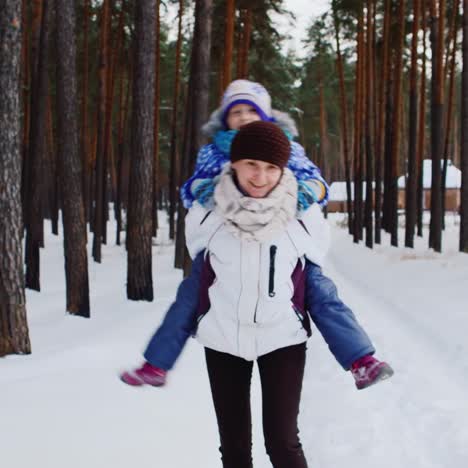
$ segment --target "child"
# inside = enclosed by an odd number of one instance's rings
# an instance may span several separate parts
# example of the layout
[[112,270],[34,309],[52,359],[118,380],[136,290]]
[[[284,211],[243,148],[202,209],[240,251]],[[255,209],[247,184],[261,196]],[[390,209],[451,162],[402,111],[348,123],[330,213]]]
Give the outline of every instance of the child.
[[[182,187],[182,198],[186,207],[190,207],[195,200],[204,208],[212,208],[216,179],[222,168],[229,160],[230,145],[240,126],[259,120],[274,121],[286,129],[286,134],[295,132],[292,122],[286,115],[271,110],[268,92],[260,85],[244,80],[237,80],[229,86],[223,98],[221,108],[213,113],[209,123],[204,128],[205,132],[214,133],[214,141],[200,150],[194,175]],[[306,287],[312,319],[330,347],[333,354],[345,370],[351,369],[358,388],[365,388],[390,374],[389,366],[373,358],[374,348],[352,313],[339,299],[333,283],[322,274],[320,266],[307,261]],[[203,252],[194,257],[191,275],[184,279],[178,290],[176,300],[167,313],[163,322],[151,340],[145,352],[146,363],[139,369],[123,373],[121,379],[131,385],[164,385],[167,371],[171,369],[193,330],[203,265]],[[295,142],[290,142],[290,155],[288,165],[298,181],[297,210],[299,215],[316,202],[323,205],[326,201],[328,188],[319,171],[306,157],[303,148]],[[314,230],[314,241],[317,250],[325,254],[327,241],[327,225],[322,222]],[[330,318],[337,326],[333,328],[327,327],[327,322]]]
[[194,173],[181,188],[181,197],[185,207],[189,209],[195,199],[204,207],[212,198],[215,179],[220,173],[223,166],[230,160],[230,147],[233,139],[241,126],[257,120],[272,121],[282,128],[290,140],[291,150],[287,166],[294,174],[298,182],[298,211],[303,211],[316,202],[323,206],[327,203],[328,195],[328,187],[319,170],[307,157],[303,147],[291,139],[298,134],[294,121],[286,114],[271,108],[271,99],[266,89],[260,84],[245,80],[235,80],[227,88],[222,99],[220,108],[213,112],[208,122],[202,129],[205,134],[212,138],[212,142],[202,147],[199,152]]

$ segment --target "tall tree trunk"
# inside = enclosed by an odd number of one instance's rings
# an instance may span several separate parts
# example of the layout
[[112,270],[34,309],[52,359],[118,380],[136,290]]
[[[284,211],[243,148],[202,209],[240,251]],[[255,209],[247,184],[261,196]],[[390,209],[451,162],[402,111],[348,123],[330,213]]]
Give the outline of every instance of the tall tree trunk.
[[354,230],[353,235],[354,242],[357,243],[362,239],[362,229],[363,225],[362,212],[362,200],[363,196],[362,191],[363,176],[362,157],[362,128],[363,118],[362,114],[363,110],[363,88],[365,56],[364,41],[363,12],[364,6],[359,6],[358,21],[357,56],[355,86],[355,104],[354,127],[354,160],[355,164],[354,189],[354,211],[353,226]]
[[405,32],[405,0],[400,0],[398,12],[398,45],[395,51],[396,56],[395,69],[394,115],[393,119],[392,142],[392,161],[389,181],[390,195],[389,203],[391,245],[398,246],[398,205],[397,201],[398,195],[398,188],[397,183],[401,135],[401,120],[402,86],[403,58],[403,51]]
[[154,129],[154,85],[155,63],[155,9],[153,0],[141,0],[135,4],[135,43],[132,120],[132,133],[131,137],[132,153],[130,180],[127,235],[128,243],[127,297],[132,300],[153,301],[152,261],[152,204],[154,141],[153,133]]
[[442,245],[442,208],[441,185],[441,159],[443,147],[443,117],[444,95],[443,72],[444,27],[445,5],[445,0],[439,0],[439,8],[437,8],[436,0],[431,0],[431,37],[432,59],[431,100],[431,144],[432,166],[431,210],[429,245],[437,252],[441,252]]
[[443,164],[441,180],[442,214],[442,228],[445,229],[446,183],[451,135],[453,116],[453,110],[455,86],[455,72],[458,30],[457,25],[458,12],[459,8],[458,0],[455,0],[452,9],[452,15],[450,25],[449,37],[447,43],[447,57],[444,68],[444,83],[448,82],[448,88],[447,111],[445,117],[444,133],[443,160]]
[[103,228],[105,216],[104,211],[104,191],[106,187],[106,180],[107,168],[105,164],[106,158],[104,153],[105,149],[106,108],[107,96],[107,70],[109,65],[108,42],[110,13],[110,0],[104,0],[101,8],[99,62],[99,70],[98,74],[99,90],[97,117],[97,143],[96,156],[95,179],[95,204],[93,222],[93,243],[92,252],[94,260],[98,263],[101,263],[101,249],[103,238]]
[[[184,140],[182,174],[185,180],[193,169],[198,151],[204,142],[204,138],[201,132],[202,124],[208,119],[209,93],[209,79],[212,21],[213,0],[197,0],[195,8],[195,20],[191,59],[186,118],[184,130]],[[183,269],[187,275],[191,264],[185,245],[184,220],[185,210],[182,204],[179,204],[177,227],[176,250],[175,266]]]
[[226,0],[225,28],[224,50],[223,69],[223,90],[227,87],[231,81],[232,77],[231,72],[233,53],[234,31],[235,9],[235,0]]
[[158,211],[157,211],[159,184],[160,163],[159,150],[159,137],[160,119],[161,81],[160,65],[161,59],[161,39],[160,0],[156,0],[156,8],[155,12],[156,16],[155,35],[155,71],[154,124],[154,134],[153,185],[153,205],[152,209],[153,215],[153,236],[156,238],[158,226]]
[[22,182],[21,190],[23,217],[23,222],[25,218],[25,188],[27,185],[27,181],[25,180],[29,143],[30,103],[31,70],[30,61],[30,29],[28,7],[26,0],[22,0],[22,26],[22,51],[21,53],[22,57],[21,61],[22,65],[22,87],[23,91],[22,96],[23,113],[22,128],[21,155],[22,153]]
[[22,261],[22,215],[20,186],[21,182],[20,117],[21,113],[20,98],[21,23],[21,0],[0,0],[0,87],[2,94],[0,101],[0,186],[9,188],[0,190],[0,250],[2,257],[0,264],[0,356],[11,354],[29,354],[31,349],[27,322]]
[[44,176],[44,180],[47,180],[47,190],[48,212],[50,216],[52,234],[58,235],[59,209],[59,184],[60,186],[57,170],[57,157],[54,145],[54,138],[51,96],[49,94],[47,98],[47,119],[46,142],[46,146]]
[[418,134],[417,157],[417,235],[421,238],[423,235],[423,219],[424,207],[423,164],[426,147],[426,90],[426,46],[427,42],[426,38],[427,24],[427,9],[426,0],[422,0],[422,18],[423,40],[423,49],[421,73],[420,92],[420,100],[418,120]]
[[78,120],[78,100],[76,76],[76,19],[75,4],[66,0],[56,0],[57,75],[57,109],[59,117],[57,121],[58,135],[58,162],[62,193],[62,212],[64,235],[64,246],[67,301],[67,311],[75,315],[90,317],[88,270],[88,264],[86,246],[86,227],[82,189],[82,169],[78,143],[79,139]]
[[365,122],[365,137],[366,159],[366,194],[364,220],[366,235],[366,247],[373,248],[373,189],[372,185],[374,180],[373,165],[374,156],[375,152],[374,147],[374,123],[375,119],[374,110],[374,77],[373,73],[374,67],[374,50],[373,46],[374,28],[373,19],[376,6],[374,0],[367,0],[367,30],[366,49],[367,53],[366,68],[366,90],[365,97],[366,101]]
[[391,0],[385,0],[383,39],[381,65],[381,77],[378,95],[378,119],[376,141],[375,174],[375,205],[374,209],[375,227],[375,243],[381,244],[382,214],[382,163],[384,159],[385,141],[385,130],[388,117],[386,111],[386,99],[389,84],[388,81],[391,55],[389,52],[389,44],[391,13]]
[[176,50],[175,72],[172,116],[171,127],[170,158],[170,187],[169,226],[169,239],[175,239],[175,215],[177,208],[177,188],[180,182],[180,166],[179,149],[177,143],[178,111],[178,106],[180,86],[180,75],[181,49],[183,37],[182,36],[182,22],[184,10],[184,5],[183,0],[179,0],[179,13],[178,36]]
[[89,70],[89,34],[90,0],[84,0],[83,21],[83,41],[82,50],[83,58],[82,73],[81,114],[82,122],[80,140],[80,144],[82,163],[82,175],[83,195],[85,211],[85,218],[87,222],[90,220],[89,203],[90,194],[89,187],[90,176],[89,171],[89,139],[88,116]]
[[36,77],[32,93],[31,116],[30,150],[28,159],[29,171],[27,194],[26,245],[26,287],[40,291],[40,254],[39,249],[43,240],[43,229],[42,200],[43,195],[42,172],[42,167],[45,150],[46,139],[46,122],[48,83],[49,28],[49,0],[43,0],[42,9],[42,18],[40,31],[39,54]]
[[409,106],[409,122],[408,155],[408,175],[405,193],[406,198],[405,207],[406,214],[405,233],[405,247],[414,248],[414,237],[416,221],[417,199],[417,142],[418,120],[418,103],[417,68],[418,40],[420,9],[420,0],[413,0],[413,16],[410,75]]
[[348,129],[347,125],[348,121],[348,117],[345,86],[344,79],[343,59],[342,58],[339,33],[339,23],[336,0],[333,0],[332,4],[334,23],[337,59],[337,69],[339,77],[340,101],[340,125],[342,137],[345,172],[346,183],[347,201],[348,224],[348,228],[350,235],[353,231],[352,226],[352,220],[353,216],[352,207],[351,178],[351,167],[349,151],[348,134]]
[[460,222],[460,235],[459,250],[468,254],[468,0],[463,0],[463,45],[462,49],[463,57],[462,85],[461,90],[462,101],[461,132],[461,166],[462,176],[461,199]]
[[242,33],[242,46],[241,51],[240,72],[238,72],[238,78],[248,79],[248,60],[249,54],[252,29],[253,14],[251,5],[244,12],[244,21]]

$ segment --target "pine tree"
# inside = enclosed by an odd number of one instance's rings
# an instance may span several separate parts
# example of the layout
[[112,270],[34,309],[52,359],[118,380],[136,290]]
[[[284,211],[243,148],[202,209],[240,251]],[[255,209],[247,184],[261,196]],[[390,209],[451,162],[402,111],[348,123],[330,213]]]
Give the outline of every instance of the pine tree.
[[26,312],[22,258],[22,215],[20,186],[21,182],[20,119],[20,82],[21,32],[21,0],[0,0],[0,87],[2,94],[0,101],[0,186],[4,187],[0,191],[0,250],[2,258],[0,265],[0,356],[11,354],[27,354],[31,352]]

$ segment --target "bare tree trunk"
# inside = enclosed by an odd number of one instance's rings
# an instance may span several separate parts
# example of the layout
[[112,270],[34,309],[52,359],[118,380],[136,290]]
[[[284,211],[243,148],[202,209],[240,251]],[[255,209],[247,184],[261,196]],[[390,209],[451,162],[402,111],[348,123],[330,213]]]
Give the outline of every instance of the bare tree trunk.
[[375,7],[375,0],[367,0],[367,32],[366,49],[367,53],[366,68],[366,90],[365,97],[366,101],[365,122],[365,137],[366,159],[366,195],[364,217],[366,236],[365,242],[367,247],[373,248],[373,189],[372,185],[374,180],[373,163],[375,151],[374,146],[374,124],[375,120],[374,109],[374,77],[373,73],[374,67],[374,57],[373,40],[374,32],[373,15]]
[[383,39],[381,66],[381,79],[379,88],[378,105],[378,118],[376,142],[375,173],[375,205],[374,209],[375,225],[375,242],[379,245],[381,242],[382,216],[382,163],[384,159],[386,119],[390,118],[386,115],[386,101],[388,81],[387,78],[389,74],[390,61],[389,44],[391,13],[391,0],[385,0]]
[[227,87],[231,81],[231,71],[233,52],[234,29],[235,11],[235,0],[226,0],[225,30],[224,50],[223,73],[223,90]]
[[39,249],[43,241],[43,234],[42,199],[43,195],[42,172],[42,165],[45,151],[46,137],[46,107],[48,88],[49,25],[49,0],[43,0],[39,52],[39,56],[36,77],[32,94],[31,115],[30,151],[28,159],[29,171],[27,194],[26,245],[26,287],[40,291],[40,254]]
[[462,113],[461,136],[461,161],[462,181],[461,196],[460,227],[460,235],[459,250],[468,254],[468,0],[463,0],[463,60],[462,83],[461,93],[462,99]]
[[364,6],[359,6],[358,21],[357,56],[355,86],[355,104],[354,127],[354,165],[355,169],[354,174],[354,198],[353,239],[356,244],[362,239],[363,218],[362,214],[362,200],[363,196],[362,191],[363,176],[362,157],[362,128],[363,118],[362,114],[363,110],[363,88],[365,56],[364,49],[364,31],[363,12]]
[[[193,35],[190,72],[184,139],[182,174],[185,180],[193,169],[197,153],[204,142],[204,138],[201,132],[201,126],[208,118],[209,92],[209,79],[212,21],[213,0],[197,0],[195,10],[195,22]],[[177,228],[175,267],[184,268],[184,273],[188,274],[191,264],[185,245],[184,220],[185,210],[182,204],[179,204]]]
[[23,91],[22,96],[23,113],[22,126],[22,139],[21,143],[22,165],[21,169],[22,173],[21,196],[22,200],[23,220],[24,222],[26,210],[25,199],[26,199],[25,188],[28,182],[25,180],[28,154],[29,148],[30,103],[31,70],[30,61],[30,26],[29,21],[28,8],[26,0],[22,0],[22,51],[21,53],[22,57],[21,61],[22,65],[21,71],[22,77],[22,87]]
[[51,224],[51,233],[58,236],[59,208],[60,200],[59,191],[59,182],[57,164],[57,157],[54,145],[54,141],[53,122],[51,97],[48,93],[47,100],[47,119],[46,144],[44,176],[44,180],[47,180],[47,198],[48,204],[47,211],[50,216]]
[[107,78],[108,60],[109,56],[108,51],[108,43],[110,11],[110,0],[104,0],[102,5],[100,26],[101,28],[99,56],[99,90],[97,120],[97,143],[96,156],[95,179],[95,205],[93,221],[93,243],[92,252],[94,260],[98,263],[101,263],[101,247],[103,239],[104,217],[104,194],[107,170],[105,163],[106,157],[104,153],[105,149],[106,108],[107,92]]
[[349,151],[348,134],[348,126],[347,128],[348,117],[344,79],[343,61],[340,46],[338,14],[336,10],[336,0],[332,1],[334,23],[337,55],[337,69],[339,77],[340,99],[340,119],[343,149],[346,184],[347,199],[348,229],[350,234],[353,232],[352,225],[353,214],[352,209],[351,176],[351,167]]
[[22,214],[20,186],[21,182],[20,117],[21,113],[20,98],[21,21],[21,0],[0,0],[0,87],[2,94],[0,101],[0,186],[9,188],[0,190],[0,250],[2,257],[0,264],[0,356],[11,354],[29,354],[31,350],[26,312],[22,258]]
[[160,107],[161,94],[160,90],[161,86],[160,60],[161,54],[161,49],[160,45],[161,39],[160,0],[156,0],[156,8],[155,12],[156,16],[155,35],[155,71],[154,124],[154,156],[153,163],[154,167],[153,176],[153,205],[152,209],[153,215],[153,236],[156,238],[158,226],[158,213],[157,208],[158,200],[159,182],[160,164],[159,149]]
[[403,49],[405,33],[405,0],[400,0],[398,12],[398,25],[399,29],[398,40],[398,46],[395,52],[396,56],[395,69],[394,73],[395,77],[394,110],[392,137],[392,161],[389,181],[390,195],[390,203],[389,207],[390,211],[390,223],[391,245],[398,246],[398,206],[397,202],[398,192],[397,180],[398,174],[398,165],[400,152],[401,130],[401,113],[402,91],[403,55]]
[[179,149],[177,143],[178,111],[178,106],[180,86],[180,66],[181,58],[182,34],[183,4],[183,0],[179,0],[179,13],[178,36],[176,50],[176,58],[175,69],[174,86],[173,105],[171,127],[170,160],[170,195],[169,218],[169,239],[175,239],[175,215],[177,208],[177,188],[180,182],[180,166]]
[[141,0],[135,4],[135,45],[133,91],[132,126],[132,154],[130,180],[127,235],[128,257],[127,286],[127,297],[132,300],[153,301],[152,259],[152,204],[154,141],[154,85],[155,63],[155,9],[153,0]]
[[76,77],[76,19],[75,4],[66,0],[56,0],[56,31],[58,59],[57,64],[57,108],[59,117],[57,121],[58,131],[58,157],[62,194],[62,211],[64,235],[64,244],[65,266],[67,297],[67,311],[75,315],[90,317],[88,270],[88,264],[86,246],[86,227],[82,189],[82,170],[78,144],[79,140],[78,119],[78,101]]
[[240,62],[240,72],[238,72],[238,77],[246,79],[248,78],[248,60],[250,47],[250,43],[252,31],[252,24],[253,18],[252,7],[248,7],[244,12],[244,21],[242,33],[241,61]]
[[409,101],[409,112],[408,175],[405,192],[406,199],[405,208],[406,213],[405,234],[405,247],[414,248],[414,237],[416,221],[417,199],[417,155],[418,107],[417,67],[418,41],[420,10],[420,0],[413,0],[413,20],[412,35],[411,58]]
[[444,68],[444,83],[446,83],[448,78],[448,90],[447,109],[444,128],[445,132],[444,145],[442,154],[443,156],[443,164],[441,180],[442,214],[442,229],[445,229],[445,209],[446,205],[445,201],[446,193],[446,180],[448,164],[448,157],[451,135],[453,116],[453,110],[455,86],[455,72],[457,45],[457,22],[459,6],[458,0],[455,0],[452,11],[452,15],[450,25],[449,38],[447,42],[447,57]]
[[431,208],[431,214],[429,244],[436,252],[441,252],[442,244],[442,208],[441,185],[441,162],[443,138],[443,116],[444,96],[443,71],[444,26],[445,4],[445,0],[439,0],[439,9],[437,9],[436,0],[431,0],[431,35],[432,57],[431,100],[431,143],[432,165]]
[[423,163],[426,147],[425,143],[426,125],[425,121],[426,117],[426,46],[427,42],[426,38],[427,24],[427,9],[426,0],[422,0],[422,18],[423,40],[423,51],[422,66],[420,88],[420,103],[419,110],[418,133],[417,162],[417,235],[422,238],[423,234],[423,224],[424,202],[423,171]]
[[89,203],[90,194],[89,185],[90,178],[89,169],[89,139],[88,116],[89,70],[89,16],[90,0],[84,0],[83,37],[82,53],[83,53],[82,83],[81,102],[81,111],[82,123],[80,141],[82,160],[82,175],[83,195],[85,211],[85,218],[87,222],[90,220]]

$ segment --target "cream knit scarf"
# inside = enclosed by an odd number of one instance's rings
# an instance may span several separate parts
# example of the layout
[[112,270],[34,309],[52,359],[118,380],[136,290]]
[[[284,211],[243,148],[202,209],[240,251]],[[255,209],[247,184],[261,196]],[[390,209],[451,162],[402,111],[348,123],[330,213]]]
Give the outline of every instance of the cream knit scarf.
[[297,196],[297,182],[293,174],[289,169],[285,168],[282,176],[277,186],[264,198],[254,198],[243,195],[237,187],[233,179],[233,170],[228,163],[221,173],[219,181],[214,191],[215,211],[224,218],[228,230],[235,236],[243,240],[249,240],[261,242],[267,241],[285,229],[288,222],[296,216]]

